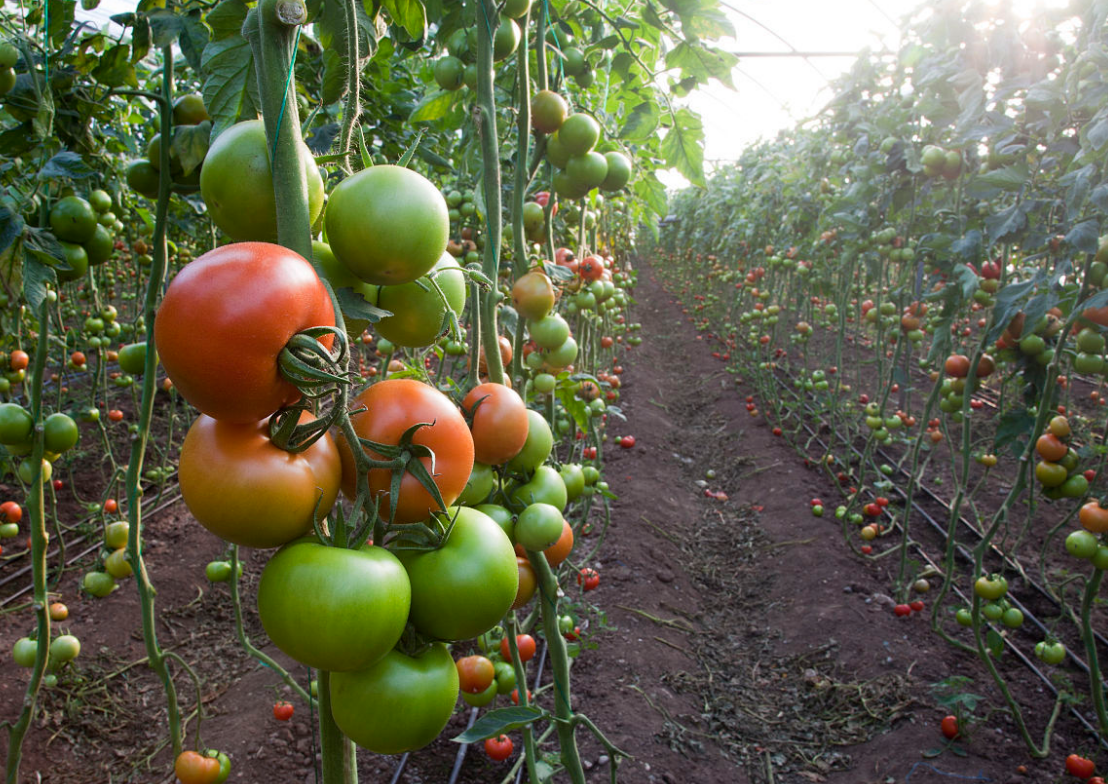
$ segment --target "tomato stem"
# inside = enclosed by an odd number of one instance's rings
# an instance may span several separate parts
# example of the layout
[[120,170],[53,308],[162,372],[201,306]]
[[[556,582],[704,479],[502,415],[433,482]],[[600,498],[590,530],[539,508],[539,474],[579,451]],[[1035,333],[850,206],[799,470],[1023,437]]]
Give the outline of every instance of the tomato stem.
[[31,377],[31,412],[34,422],[32,460],[35,467],[26,498],[31,537],[31,556],[34,610],[36,618],[36,651],[30,679],[24,693],[23,706],[19,716],[9,731],[9,742],[6,763],[6,784],[18,784],[23,742],[33,717],[48,661],[51,632],[47,586],[47,536],[45,524],[43,462],[45,450],[42,405],[43,380],[48,352],[49,321],[48,316],[49,301],[44,298],[39,315],[39,333]]
[[[156,387],[157,352],[151,350],[146,352],[142,389],[139,410],[139,430],[132,443],[125,479],[129,528],[127,554],[134,575],[141,607],[143,634],[149,665],[159,678],[166,693],[170,736],[174,758],[182,752],[182,725],[175,683],[165,661],[166,656],[157,639],[154,590],[142,555],[142,517],[140,481],[145,453],[149,439]],[[145,324],[153,327],[156,308],[167,267],[166,225],[171,194],[170,155],[171,144],[161,144],[161,162],[153,241],[153,259],[151,263],[143,309]],[[173,54],[171,46],[162,49],[163,65],[163,92],[159,101],[163,138],[172,138]]]

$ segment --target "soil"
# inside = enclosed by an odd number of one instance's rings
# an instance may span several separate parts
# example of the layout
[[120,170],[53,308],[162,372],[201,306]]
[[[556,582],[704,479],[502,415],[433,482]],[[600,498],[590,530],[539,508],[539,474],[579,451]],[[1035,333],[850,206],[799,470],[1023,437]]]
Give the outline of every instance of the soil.
[[[587,594],[566,586],[587,642],[572,671],[575,708],[589,716],[615,746],[632,756],[617,769],[620,782],[840,782],[884,784],[957,781],[1042,782],[1061,780],[1066,753],[1095,751],[1095,741],[1064,711],[1057,722],[1048,759],[1031,760],[985,668],[932,634],[924,612],[900,619],[892,613],[890,564],[861,560],[846,547],[833,513],[817,519],[808,512],[808,498],[839,498],[827,474],[812,468],[743,405],[749,390],[726,371],[644,264],[635,297],[643,344],[625,353],[621,408],[628,421],[611,420],[610,432],[635,435],[637,444],[626,451],[606,442],[605,478],[617,496],[598,556],[585,564],[601,573],[600,588]],[[182,657],[201,678],[203,745],[227,751],[234,761],[231,782],[315,782],[315,738],[310,711],[274,674],[246,655],[237,641],[228,588],[204,581],[204,564],[225,555],[225,545],[195,523],[179,501],[147,518],[146,555],[157,595],[159,641]],[[58,589],[71,617],[59,626],[82,638],[82,655],[41,698],[40,711],[25,744],[21,781],[63,784],[114,782],[171,782],[164,693],[144,661],[139,601],[130,581],[105,601],[78,592],[83,568],[65,572]],[[460,707],[439,741],[409,757],[398,782],[448,782],[459,747],[448,740],[464,729],[469,712]],[[949,745],[940,734],[936,684],[953,676],[968,678],[955,691],[978,696],[967,736]],[[267,644],[253,609],[253,592],[267,553],[243,550],[245,633],[306,686],[310,675]],[[1041,704],[1030,731],[1040,739],[1053,700],[1036,678],[1009,657],[1000,662],[1022,705]],[[0,661],[0,719],[15,719],[28,675],[4,655]],[[475,746],[466,755],[458,782],[502,781],[517,758],[497,764]],[[585,729],[577,732],[591,782],[609,781],[607,752]],[[359,754],[361,781],[390,782],[399,759]],[[5,648],[33,627],[25,609],[0,616],[0,638]],[[183,715],[194,714],[198,690],[174,663]],[[271,716],[275,699],[289,699],[296,706],[293,720],[283,724]],[[594,516],[595,534],[578,543],[577,557],[591,549],[603,528]],[[6,754],[7,734],[0,732],[0,754]],[[194,746],[194,718],[185,733]]]

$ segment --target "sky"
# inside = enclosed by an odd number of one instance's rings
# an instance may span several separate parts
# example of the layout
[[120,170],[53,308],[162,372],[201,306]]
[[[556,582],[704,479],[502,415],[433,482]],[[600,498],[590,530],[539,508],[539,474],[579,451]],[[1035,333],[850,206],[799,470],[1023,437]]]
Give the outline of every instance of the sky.
[[[832,57],[741,57],[732,74],[735,91],[715,81],[688,97],[684,103],[701,115],[705,127],[705,166],[736,160],[744,148],[814,115],[832,98],[829,82],[850,68],[856,58],[855,54]],[[735,39],[723,38],[714,45],[734,53],[844,52],[855,53],[867,47],[873,51],[896,50],[899,44],[899,22],[921,3],[917,0],[724,0],[720,3],[736,31]],[[659,176],[670,188],[685,185],[684,178],[671,171]]]
[[[732,75],[735,91],[714,81],[683,101],[702,116],[705,132],[705,161],[707,167],[737,159],[744,148],[818,113],[832,96],[828,83],[851,67],[855,54],[831,57],[741,57]],[[736,30],[736,37],[722,39],[715,44],[732,53],[848,52],[897,50],[899,43],[899,25],[903,18],[921,4],[921,0],[721,0],[721,5]],[[100,7],[91,13],[78,10],[78,15],[102,24],[112,14],[134,9],[134,0],[102,0]],[[660,177],[668,187],[679,188],[687,184],[676,172],[663,172]],[[1035,0],[996,0],[1024,5],[1031,5]]]

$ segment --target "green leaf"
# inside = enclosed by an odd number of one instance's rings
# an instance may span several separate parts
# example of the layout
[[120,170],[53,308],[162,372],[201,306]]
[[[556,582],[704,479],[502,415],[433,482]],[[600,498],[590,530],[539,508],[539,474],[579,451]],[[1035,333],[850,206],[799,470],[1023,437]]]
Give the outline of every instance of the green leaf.
[[666,217],[668,210],[666,187],[659,181],[654,173],[650,173],[640,177],[634,182],[632,188],[636,195],[643,200],[658,217]]
[[199,11],[194,11],[184,18],[178,38],[178,44],[188,63],[196,72],[200,73],[204,49],[210,41],[208,30],[203,21]]
[[339,288],[335,292],[342,313],[346,316],[356,319],[367,320],[374,324],[382,318],[394,315],[389,311],[379,308],[366,301],[362,295],[351,288]]
[[94,79],[108,87],[118,87],[127,86],[133,88],[138,88],[136,71],[130,60],[130,47],[125,44],[120,44],[110,48],[100,59],[98,64],[91,74]]
[[212,122],[204,121],[196,125],[174,127],[172,148],[177,154],[183,169],[183,175],[187,176],[201,165],[208,149]]
[[483,715],[466,731],[451,740],[455,742],[469,744],[505,733],[526,726],[549,716],[547,712],[533,706],[497,709],[487,712]]
[[457,91],[450,91],[436,90],[423,98],[417,105],[409,117],[409,122],[429,122],[441,119],[448,114],[458,98]]
[[1077,224],[1064,236],[1067,244],[1081,252],[1095,254],[1099,245],[1098,222],[1095,218]]
[[1025,409],[1016,409],[1002,414],[997,425],[994,440],[994,452],[998,453],[1011,445],[1011,453],[1017,456],[1023,452],[1034,426],[1035,418]]
[[1016,237],[1027,225],[1027,205],[1021,202],[1013,205],[1000,213],[986,218],[985,223],[991,242],[995,243],[1007,241]]
[[34,312],[39,312],[47,295],[47,285],[56,286],[57,280],[55,271],[32,254],[23,254],[22,274],[23,296]]
[[0,254],[8,249],[23,232],[24,222],[23,218],[19,215],[15,213],[6,206],[0,204]]
[[86,164],[77,153],[70,151],[63,151],[51,157],[38,173],[38,178],[42,180],[64,178],[81,179],[93,176],[95,172]]
[[388,13],[393,22],[402,27],[414,39],[418,40],[423,38],[426,33],[427,20],[425,8],[420,0],[382,0],[382,6]]
[[205,47],[203,56],[202,69],[205,75],[203,94],[205,105],[213,121],[213,138],[243,117],[252,119],[259,113],[261,104],[253,55],[249,42],[239,34],[214,40]]
[[411,143],[398,161],[396,165],[406,168],[409,166],[411,161],[419,146],[425,132],[425,129],[422,128],[418,130],[415,140]]
[[207,14],[206,21],[212,32],[212,42],[235,36],[241,36],[241,32],[248,10],[244,0],[223,0]]
[[643,101],[632,109],[620,132],[620,138],[633,142],[643,142],[653,136],[659,125],[659,111],[657,106],[649,101]]
[[661,144],[661,153],[669,167],[674,168],[693,184],[701,187],[705,186],[703,167],[703,128],[700,119],[690,110],[683,108],[676,113],[675,123],[668,131]]
[[169,46],[176,42],[179,34],[184,26],[184,18],[170,11],[156,11],[147,15],[149,21],[152,34],[153,45],[158,48]]
[[990,187],[1008,191],[1018,191],[1030,180],[1029,168],[1025,162],[1019,164],[988,172],[977,177],[974,182],[975,186],[982,183]]
[[333,48],[324,49],[323,56],[324,68],[322,78],[322,90],[321,97],[323,105],[328,105],[339,101],[346,95],[348,87],[348,71],[343,57]]
[[731,72],[738,62],[738,58],[731,54],[704,46],[681,42],[666,55],[666,65],[671,68],[679,68],[684,76],[693,76],[700,84],[707,84],[710,78],[714,78],[734,90]]
[[1003,638],[995,629],[989,628],[986,634],[986,646],[992,654],[994,658],[999,658],[1003,652],[1004,642]]

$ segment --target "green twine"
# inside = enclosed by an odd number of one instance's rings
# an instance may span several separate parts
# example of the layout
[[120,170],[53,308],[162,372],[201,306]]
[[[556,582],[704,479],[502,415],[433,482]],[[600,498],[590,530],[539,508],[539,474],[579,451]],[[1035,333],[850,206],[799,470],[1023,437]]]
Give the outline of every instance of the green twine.
[[[545,19],[545,26],[553,33],[555,44],[560,52],[562,48],[556,28],[551,22],[549,12],[549,0],[543,0],[543,11]],[[563,57],[556,58],[557,71],[564,81],[565,77],[563,65]]]
[[290,65],[286,80],[281,107],[278,115],[271,154],[271,164],[275,159],[280,130],[287,103],[289,90],[294,71],[295,62],[299,39],[301,34],[302,26],[298,26],[292,54],[290,58]]
[[49,0],[44,0],[44,65],[45,79],[48,86],[49,80],[49,27]]

